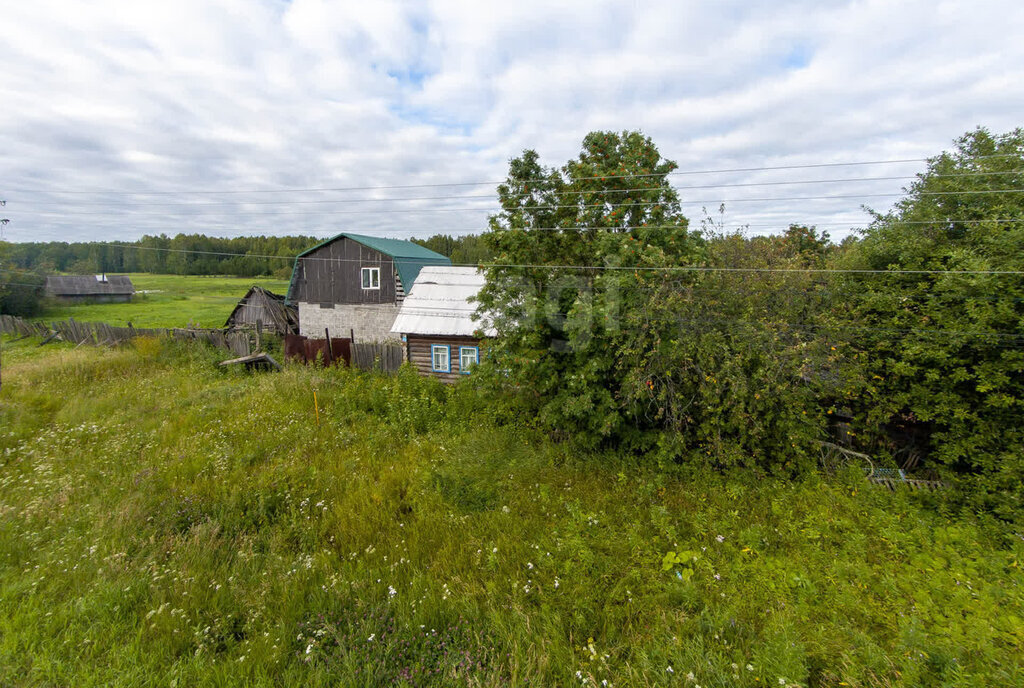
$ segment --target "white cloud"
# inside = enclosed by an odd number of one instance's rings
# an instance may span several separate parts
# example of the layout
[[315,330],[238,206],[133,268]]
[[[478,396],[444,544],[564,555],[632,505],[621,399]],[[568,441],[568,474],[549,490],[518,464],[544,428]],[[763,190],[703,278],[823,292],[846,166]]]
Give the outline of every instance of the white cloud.
[[[1022,125],[1024,61],[1024,7],[1012,2],[825,2],[723,3],[633,2],[513,3],[268,1],[80,3],[52,1],[15,4],[5,10],[0,115],[0,197],[7,198],[8,236],[16,240],[132,238],[147,233],[191,231],[223,234],[364,231],[422,235],[482,229],[489,202],[478,199],[319,204],[322,200],[483,195],[493,185],[220,196],[202,195],[202,191],[424,185],[501,179],[508,159],[531,147],[556,166],[577,153],[583,136],[592,129],[641,129],[686,170],[924,157],[948,147],[953,138],[980,124],[998,132]],[[729,218],[738,223],[833,222],[861,217],[861,203],[885,208],[894,198],[780,200],[794,197],[899,192],[905,181],[681,190],[685,200],[729,200]],[[920,165],[677,176],[679,187],[913,174]],[[135,192],[139,195],[36,193],[89,190]]]

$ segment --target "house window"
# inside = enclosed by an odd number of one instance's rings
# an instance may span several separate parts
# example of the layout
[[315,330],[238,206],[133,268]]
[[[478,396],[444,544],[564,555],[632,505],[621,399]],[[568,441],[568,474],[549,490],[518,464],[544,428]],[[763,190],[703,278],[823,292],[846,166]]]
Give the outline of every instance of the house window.
[[450,348],[446,345],[431,345],[432,370],[435,372],[450,372]]
[[478,347],[459,347],[460,364],[460,374],[469,374],[473,366],[475,366],[479,361],[479,352]]
[[380,268],[372,267],[374,268],[361,268],[361,285],[363,289],[380,289]]

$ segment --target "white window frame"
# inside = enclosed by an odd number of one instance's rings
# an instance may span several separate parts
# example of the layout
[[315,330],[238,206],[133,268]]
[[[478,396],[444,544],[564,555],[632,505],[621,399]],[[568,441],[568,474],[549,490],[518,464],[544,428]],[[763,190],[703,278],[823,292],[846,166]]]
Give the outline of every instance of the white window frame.
[[[361,275],[360,282],[363,290],[380,290],[380,267],[363,267],[361,270]],[[371,286],[366,286],[368,284]]]
[[[447,345],[431,345],[431,370],[434,372],[451,372],[451,348]],[[444,368],[437,367],[437,354],[442,351],[444,352]]]
[[[459,370],[460,374],[467,375],[471,373],[472,368],[479,363],[479,347],[472,346],[459,346]],[[473,359],[469,367],[464,364],[465,358],[464,358],[467,352],[471,352],[473,356]]]

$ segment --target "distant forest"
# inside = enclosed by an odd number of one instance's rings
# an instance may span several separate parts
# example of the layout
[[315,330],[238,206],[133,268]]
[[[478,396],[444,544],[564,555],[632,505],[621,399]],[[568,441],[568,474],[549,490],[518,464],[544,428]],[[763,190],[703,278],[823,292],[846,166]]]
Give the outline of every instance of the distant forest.
[[[174,236],[146,236],[135,242],[33,242],[5,244],[2,248],[2,259],[7,269],[22,272],[46,273],[55,272],[78,274],[144,272],[163,274],[199,275],[270,276],[285,279],[290,277],[294,256],[324,240],[321,236],[258,236],[227,238],[211,237],[199,234],[179,234]],[[476,264],[490,256],[480,235],[454,237],[447,235],[436,235],[427,239],[414,241],[452,259],[455,264]]]

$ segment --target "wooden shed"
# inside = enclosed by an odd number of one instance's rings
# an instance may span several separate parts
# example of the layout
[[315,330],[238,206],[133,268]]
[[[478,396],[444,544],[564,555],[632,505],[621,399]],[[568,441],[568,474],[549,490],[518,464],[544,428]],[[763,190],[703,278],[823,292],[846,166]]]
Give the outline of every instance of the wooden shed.
[[286,303],[298,307],[300,334],[312,338],[322,338],[328,330],[332,336],[351,336],[355,341],[367,342],[397,339],[391,329],[401,304],[422,268],[428,265],[450,265],[449,258],[409,241],[344,233],[336,236],[300,254],[296,259]]
[[101,275],[52,275],[47,277],[44,290],[46,296],[66,303],[129,302],[136,291],[128,275]]
[[225,328],[255,328],[259,322],[263,329],[283,335],[298,332],[298,316],[297,309],[286,304],[284,296],[276,294],[258,286],[253,286],[238,303],[226,321]]
[[451,382],[471,373],[474,365],[480,361],[480,338],[495,336],[495,331],[486,318],[474,321],[473,316],[477,309],[474,299],[484,284],[484,276],[476,267],[428,266],[422,268],[410,292],[404,301],[392,329],[393,333],[400,334],[406,343],[407,360],[415,366],[422,375],[435,377]]

